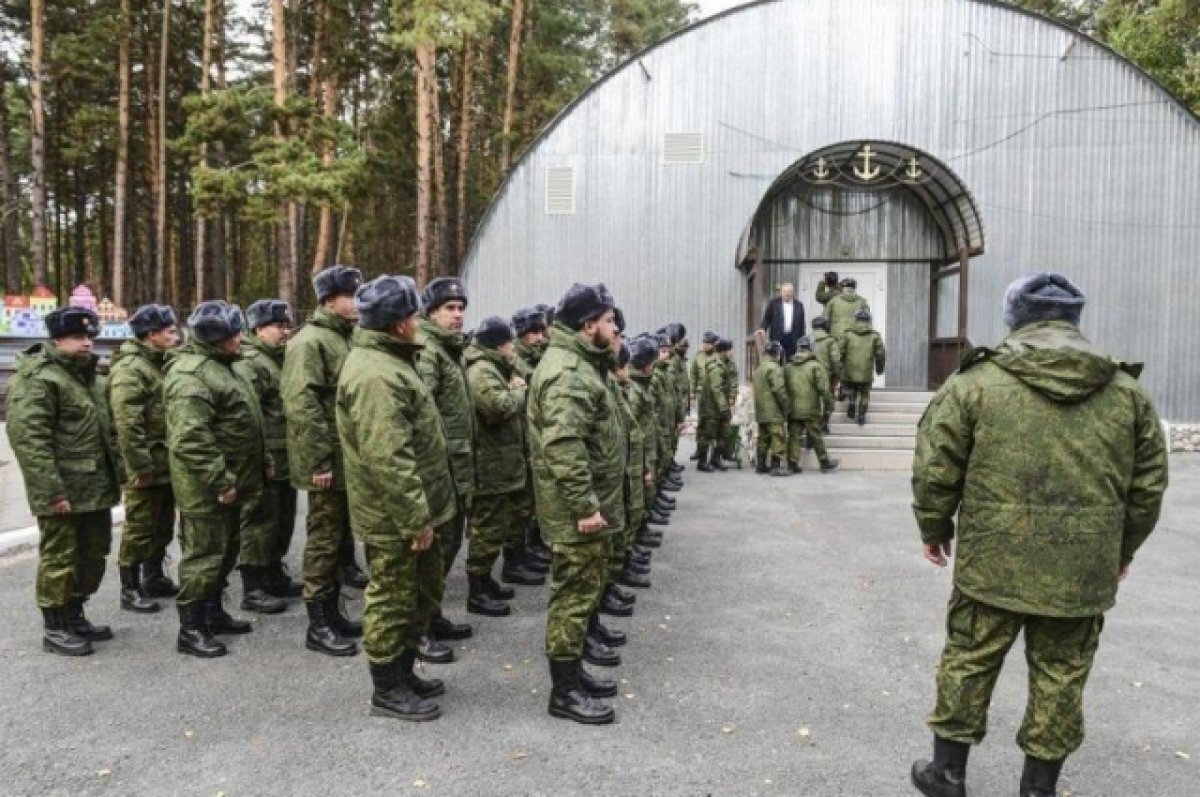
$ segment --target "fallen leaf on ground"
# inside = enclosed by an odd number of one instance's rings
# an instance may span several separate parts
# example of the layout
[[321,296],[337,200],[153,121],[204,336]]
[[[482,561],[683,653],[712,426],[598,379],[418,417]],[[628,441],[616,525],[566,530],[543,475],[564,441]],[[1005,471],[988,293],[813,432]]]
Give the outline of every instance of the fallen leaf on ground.
[[733,726],[725,726],[721,728],[722,734],[731,734],[735,731]]
[[1176,751],[1175,756],[1181,759],[1186,760],[1190,759],[1190,755],[1188,753],[1181,751]]
[[112,773],[112,769],[102,769],[97,772],[98,777],[109,777]]
[[798,730],[798,735],[803,738],[808,738],[810,735],[810,731],[808,727],[803,727]]
[[523,751],[517,751],[512,754],[512,758],[515,760],[522,760],[526,758],[528,754]]

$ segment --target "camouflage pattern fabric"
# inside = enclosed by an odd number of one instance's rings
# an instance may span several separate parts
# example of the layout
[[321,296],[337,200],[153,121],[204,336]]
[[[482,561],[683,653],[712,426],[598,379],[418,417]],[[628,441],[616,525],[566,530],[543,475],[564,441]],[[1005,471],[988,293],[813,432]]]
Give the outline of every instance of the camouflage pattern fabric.
[[872,383],[874,376],[884,374],[886,362],[886,350],[880,333],[873,329],[868,321],[855,321],[853,325],[846,330],[839,341],[842,358],[842,380],[848,383],[867,384]]
[[836,296],[841,295],[842,291],[841,287],[837,285],[831,286],[822,280],[818,285],[815,292],[815,298],[818,303],[822,305],[826,305]]
[[88,512],[41,516],[37,519],[40,533],[38,565],[35,590],[37,603],[40,608],[60,608],[73,600],[85,600],[97,591],[102,580],[112,539],[111,510],[103,509]]
[[581,658],[590,618],[598,605],[608,578],[607,563],[611,544],[606,535],[586,535],[586,540],[568,545],[553,543],[545,644],[545,653],[549,659],[560,661],[573,661]]
[[309,491],[308,498],[308,512],[306,518],[307,538],[303,554],[303,596],[306,601],[320,600],[337,592],[339,587],[338,578],[339,552],[345,540],[352,536],[351,513],[348,493],[340,490]]
[[806,434],[811,442],[814,451],[819,461],[824,462],[829,458],[821,430],[821,421],[817,418],[805,418],[803,419],[791,419],[788,423],[788,462],[795,464],[799,464]]
[[141,341],[131,340],[123,343],[113,357],[107,386],[114,426],[124,466],[123,480],[127,486],[132,486],[140,474],[152,475],[151,485],[169,484],[170,476],[167,440],[166,411],[163,389],[166,353]]
[[525,528],[521,523],[528,503],[527,492],[523,489],[507,493],[496,494],[478,498],[473,503],[470,516],[469,541],[466,569],[468,575],[489,575],[503,548],[523,543]]
[[785,423],[790,403],[787,391],[783,366],[775,360],[767,358],[756,369],[753,376],[753,391],[755,414],[755,419],[760,425]]
[[848,402],[848,406],[857,406],[864,413],[868,411],[872,392],[872,383],[863,383],[843,382],[842,386]]
[[800,349],[788,362],[784,370],[784,375],[789,401],[787,416],[789,420],[819,419],[834,406],[834,399],[829,387],[828,375],[812,353]]
[[175,501],[172,487],[169,481],[167,483],[141,488],[127,486],[125,490],[125,519],[119,549],[118,562],[121,567],[129,567],[143,562],[161,561],[174,536],[176,522]]
[[824,330],[815,329],[812,336],[814,354],[826,371],[830,378],[831,388],[841,378],[843,358],[841,346],[838,340]]
[[784,423],[758,423],[757,447],[756,451],[758,458],[762,460],[769,456],[783,461],[787,458],[786,443],[786,427]]
[[1027,755],[1058,762],[1078,749],[1084,738],[1083,693],[1103,629],[1104,616],[1057,618],[1015,613],[971,599],[956,589],[952,592],[947,617],[947,638],[937,675],[937,703],[927,723],[938,737],[968,744],[979,744],[985,737],[991,696],[1006,655],[1019,634],[1024,631],[1026,657],[1029,667],[1027,708],[1016,741]]
[[431,393],[442,420],[451,470],[458,495],[466,502],[475,490],[476,477],[475,436],[475,415],[467,382],[464,358],[464,337],[462,333],[445,330],[430,320],[422,319],[416,341],[420,348],[417,360],[417,370]]
[[829,333],[842,344],[842,336],[855,322],[855,314],[862,309],[869,309],[866,299],[858,294],[850,295],[843,291],[839,291],[837,295],[831,297],[825,305],[825,315],[829,321]]
[[729,408],[726,392],[726,372],[721,358],[714,355],[706,359],[701,384],[698,389],[697,408],[698,418],[697,443],[701,445],[713,444],[721,440],[721,427],[723,416],[728,416]]
[[182,552],[179,568],[180,591],[176,597],[177,604],[185,605],[200,601],[219,598],[236,563],[239,551],[239,538],[243,506],[229,506],[215,512],[192,516],[185,514],[181,516],[179,535]]
[[410,540],[398,538],[388,545],[375,537],[381,544],[369,543],[364,547],[370,580],[364,594],[363,627],[363,648],[371,664],[385,664],[394,660],[406,649],[415,650],[439,605],[443,587],[443,566],[440,548],[436,543],[424,552],[412,551]]

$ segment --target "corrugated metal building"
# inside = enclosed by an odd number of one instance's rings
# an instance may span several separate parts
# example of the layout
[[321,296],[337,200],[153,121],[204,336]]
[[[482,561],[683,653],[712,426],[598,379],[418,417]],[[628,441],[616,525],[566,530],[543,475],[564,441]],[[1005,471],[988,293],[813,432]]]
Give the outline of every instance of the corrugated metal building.
[[553,121],[518,163],[480,225],[464,270],[475,318],[557,298],[572,281],[603,281],[611,288],[636,331],[681,319],[695,337],[709,327],[739,338],[752,330],[766,298],[781,281],[794,281],[811,318],[815,282],[826,269],[856,275],[887,335],[890,386],[935,385],[951,369],[962,346],[995,343],[1003,337],[1001,301],[1005,284],[1030,269],[1056,269],[1071,275],[1089,295],[1084,331],[1114,355],[1148,364],[1143,379],[1170,420],[1200,418],[1200,120],[1139,69],[1101,44],[1047,19],[985,0],[761,0],[701,22],[648,49],[597,83]]

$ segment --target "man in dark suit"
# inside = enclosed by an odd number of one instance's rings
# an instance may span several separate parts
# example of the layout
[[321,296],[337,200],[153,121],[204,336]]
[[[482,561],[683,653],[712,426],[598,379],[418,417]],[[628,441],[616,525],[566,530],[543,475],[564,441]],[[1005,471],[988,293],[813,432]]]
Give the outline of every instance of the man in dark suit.
[[790,283],[785,283],[780,288],[780,295],[769,301],[760,326],[767,334],[770,341],[778,341],[783,347],[789,359],[794,354],[797,341],[806,334],[805,317],[803,304],[795,298],[794,286]]

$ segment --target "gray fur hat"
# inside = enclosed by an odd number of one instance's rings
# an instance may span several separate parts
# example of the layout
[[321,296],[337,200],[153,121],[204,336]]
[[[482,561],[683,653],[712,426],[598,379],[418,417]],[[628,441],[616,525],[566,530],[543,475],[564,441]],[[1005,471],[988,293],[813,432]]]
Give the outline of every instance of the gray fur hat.
[[1086,298],[1082,291],[1063,275],[1049,272],[1038,272],[1023,276],[1012,282],[1006,289],[1004,303],[1004,321],[1009,328],[1014,330],[1030,323],[1042,321],[1063,320],[1078,326]]

